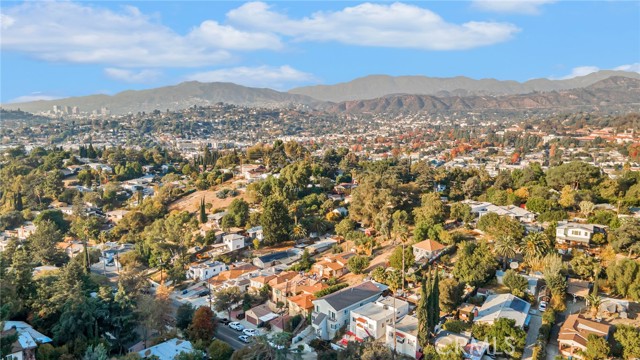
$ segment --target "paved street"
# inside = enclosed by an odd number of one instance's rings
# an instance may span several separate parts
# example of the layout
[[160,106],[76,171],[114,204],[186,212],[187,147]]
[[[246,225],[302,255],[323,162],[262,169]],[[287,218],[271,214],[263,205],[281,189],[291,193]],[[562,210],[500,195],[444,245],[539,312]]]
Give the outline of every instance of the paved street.
[[536,310],[531,310],[530,313],[531,318],[529,323],[529,327],[526,338],[526,344],[522,359],[525,360],[529,360],[533,359],[533,347],[535,344],[538,336],[539,330],[542,324],[542,318],[540,312]]
[[216,338],[225,342],[231,346],[235,349],[241,348],[248,345],[238,340],[238,336],[243,334],[242,332],[233,330],[226,325],[218,324],[216,331]]

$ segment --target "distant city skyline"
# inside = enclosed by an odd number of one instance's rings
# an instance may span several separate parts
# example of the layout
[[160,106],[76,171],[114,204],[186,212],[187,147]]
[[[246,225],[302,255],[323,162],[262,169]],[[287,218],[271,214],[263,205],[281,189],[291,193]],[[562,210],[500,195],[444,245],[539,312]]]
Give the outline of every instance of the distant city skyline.
[[2,83],[0,101],[4,103],[103,93],[112,94],[129,89],[142,89],[174,84],[189,80],[234,82],[241,85],[286,90],[297,86],[338,83],[373,74],[485,78],[524,81],[534,78],[569,78],[604,69],[613,69],[640,72],[640,3],[633,1],[553,1],[547,0],[513,1],[474,0],[449,2],[246,2],[3,2],[0,9]]

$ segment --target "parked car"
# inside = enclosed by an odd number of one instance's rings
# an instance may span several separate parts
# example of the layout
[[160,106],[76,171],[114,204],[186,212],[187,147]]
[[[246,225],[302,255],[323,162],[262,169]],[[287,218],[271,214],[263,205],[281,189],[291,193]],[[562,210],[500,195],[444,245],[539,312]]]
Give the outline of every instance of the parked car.
[[218,322],[224,325],[228,325],[230,322],[230,320],[226,318],[222,318],[218,320]]
[[255,329],[244,329],[243,332],[244,335],[251,336],[256,336],[260,335],[259,330]]
[[198,293],[199,298],[200,297],[204,296],[209,295],[210,291],[209,293],[209,290],[205,290]]
[[182,295],[184,295],[188,293],[188,290],[186,289],[182,291]]
[[548,304],[546,303],[548,302],[542,301],[541,301],[538,308],[539,311],[544,312],[546,309]]
[[229,322],[229,327],[237,331],[241,331],[244,330],[244,326],[238,322],[231,322],[230,324]]
[[237,338],[241,341],[245,343],[249,343],[251,338],[252,337],[250,337],[246,335],[241,335]]

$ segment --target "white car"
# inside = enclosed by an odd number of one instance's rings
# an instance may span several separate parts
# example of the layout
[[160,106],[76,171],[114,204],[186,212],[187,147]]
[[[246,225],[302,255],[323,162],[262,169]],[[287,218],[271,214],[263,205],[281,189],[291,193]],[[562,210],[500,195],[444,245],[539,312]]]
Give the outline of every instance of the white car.
[[249,343],[251,338],[252,337],[250,337],[246,335],[241,335],[237,338],[241,341],[245,343]]
[[241,331],[244,330],[244,326],[238,322],[231,322],[230,324],[229,322],[229,327],[237,331]]
[[546,310],[547,306],[547,302],[543,301],[541,301],[538,308],[539,311],[544,312]]
[[259,330],[255,329],[244,329],[243,332],[244,335],[251,336],[256,336],[260,335],[260,334]]

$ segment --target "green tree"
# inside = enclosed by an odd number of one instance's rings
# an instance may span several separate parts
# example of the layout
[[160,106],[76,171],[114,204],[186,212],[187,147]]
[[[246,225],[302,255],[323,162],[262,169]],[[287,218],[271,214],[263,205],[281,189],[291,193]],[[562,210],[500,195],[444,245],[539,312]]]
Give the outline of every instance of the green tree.
[[273,245],[287,240],[288,239],[292,222],[287,209],[283,201],[269,196],[263,203],[263,211],[260,219],[263,230],[264,237],[263,242],[267,245]]
[[528,286],[528,280],[524,277],[518,274],[514,270],[508,269],[505,273],[503,277],[503,284],[509,288],[510,292],[514,295],[519,297],[523,297]]
[[464,290],[464,286],[454,279],[452,278],[445,278],[439,285],[439,300],[440,306],[445,312],[450,313],[452,312],[461,304],[463,296]]
[[228,318],[231,318],[231,311],[234,306],[242,300],[242,295],[237,287],[230,287],[228,288],[221,288],[217,289],[214,293],[214,300],[213,304],[214,308],[217,312],[228,311]]
[[106,349],[104,345],[103,344],[99,344],[95,346],[89,346],[86,350],[82,359],[85,360],[107,360],[108,358],[108,354]]
[[428,319],[429,315],[428,310],[428,299],[426,279],[423,279],[421,283],[421,293],[420,297],[416,311],[418,320],[418,336],[417,336],[420,347],[425,348],[429,343],[429,334]]
[[351,257],[348,261],[347,268],[348,266],[349,272],[350,271],[355,274],[360,274],[368,267],[370,262],[368,257],[356,255],[356,256]]
[[28,248],[34,260],[40,263],[48,265],[62,265],[69,259],[65,253],[58,249],[57,243],[63,241],[63,235],[53,221],[44,221],[39,224],[34,233],[29,236],[28,241]]
[[507,267],[508,260],[514,258],[518,252],[518,242],[513,237],[509,236],[503,236],[498,238],[497,238],[494,244],[494,250],[496,254],[502,258],[503,262],[503,268]]
[[177,308],[176,313],[176,326],[180,329],[185,330],[191,323],[194,315],[195,309],[192,304],[187,302],[188,303],[183,303]]
[[610,349],[606,339],[593,334],[589,334],[587,340],[586,350],[580,352],[581,356],[586,360],[599,360],[608,358],[609,353]]
[[221,340],[215,339],[209,346],[207,350],[210,359],[223,360],[228,360],[232,357],[234,350],[231,346]]
[[551,251],[551,247],[550,242],[547,237],[543,232],[532,232],[523,238],[519,246],[526,260],[539,259]]
[[622,324],[616,326],[616,330],[614,334],[614,338],[622,347],[622,355],[625,360],[630,360],[636,358],[640,358],[640,329],[631,325],[626,325]]
[[[403,246],[397,246],[393,251],[389,258],[389,263],[391,267],[398,269],[403,269]],[[412,248],[413,247],[407,246],[404,249],[404,269],[407,269],[413,266],[415,262],[415,259]]]
[[13,345],[17,340],[18,342],[18,334],[19,333],[16,332],[12,333],[7,333],[2,336],[0,336],[0,358],[5,359],[8,355],[12,353],[12,349]]
[[202,197],[199,209],[199,219],[200,223],[205,223],[209,220],[208,219],[206,212],[204,197],[203,199]]
[[483,242],[477,244],[468,242],[463,244],[460,249],[458,259],[454,265],[453,274],[459,281],[469,284],[477,286],[483,283],[495,275],[495,271],[497,266],[497,262],[493,254],[491,253],[487,244]]
[[335,227],[335,233],[339,235],[344,237],[350,232],[354,230],[355,230],[357,223],[356,223],[352,220],[348,218],[341,220]]
[[636,262],[630,259],[622,259],[609,265],[606,270],[608,281],[614,293],[624,297],[628,297],[637,301],[640,301],[640,265]]
[[444,221],[445,215],[444,206],[440,198],[439,194],[435,193],[427,193],[422,196],[421,201],[421,206],[414,209],[413,213],[415,218],[415,222],[418,223],[425,221],[431,221],[434,223],[440,223]]
[[598,184],[602,180],[602,175],[599,167],[582,162],[575,161],[575,162],[566,163],[549,169],[546,174],[546,181],[548,185],[558,190],[562,189],[564,186],[568,186],[573,189],[589,189]]

